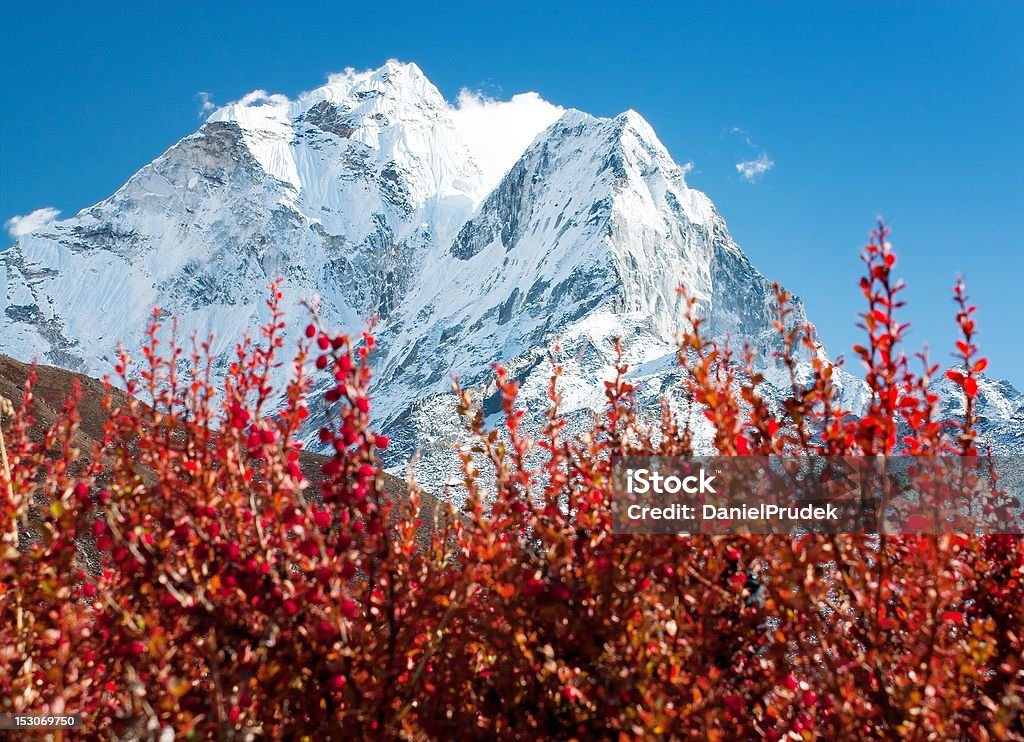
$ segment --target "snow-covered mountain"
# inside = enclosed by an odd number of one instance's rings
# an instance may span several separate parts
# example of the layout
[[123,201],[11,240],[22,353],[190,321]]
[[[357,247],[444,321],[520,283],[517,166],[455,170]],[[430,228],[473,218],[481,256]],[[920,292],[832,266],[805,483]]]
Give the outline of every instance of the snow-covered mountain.
[[280,273],[296,312],[300,299],[319,293],[325,320],[340,327],[359,328],[372,313],[387,317],[418,276],[427,253],[448,242],[484,195],[483,177],[459,139],[443,98],[414,65],[390,64],[371,74],[342,75],[291,103],[277,96],[233,104],[215,112],[196,133],[183,139],[136,174],[112,196],[68,219],[22,237],[0,262],[0,293],[6,303],[0,326],[2,345],[23,358],[33,356],[96,375],[110,370],[116,340],[136,348],[143,320],[154,305],[178,317],[186,334],[216,332],[222,350],[259,321],[268,281]]
[[[700,302],[714,334],[752,343],[765,359],[776,349],[770,284],[746,259],[708,197],[693,189],[645,120],[632,110],[607,120],[570,109],[537,135],[502,176],[481,168],[452,108],[415,65],[390,62],[377,70],[332,76],[327,84],[291,100],[256,93],[218,110],[198,129],[137,173],[111,197],[67,219],[22,236],[0,259],[0,348],[21,359],[36,358],[98,377],[111,370],[117,340],[137,348],[151,306],[178,317],[182,333],[216,334],[218,354],[229,350],[243,331],[262,322],[267,282],[280,274],[294,327],[305,325],[300,300],[316,295],[324,321],[351,332],[361,331],[370,315],[379,316],[374,417],[394,438],[393,464],[420,447],[426,479],[443,478],[458,431],[449,391],[452,375],[473,387],[492,408],[492,363],[502,360],[521,381],[529,408],[541,413],[549,345],[557,337],[565,369],[565,408],[581,417],[601,405],[600,382],[611,373],[611,337],[623,337],[642,398],[652,404],[677,383],[674,356],[681,281]],[[855,406],[864,390],[846,376],[848,403]]]

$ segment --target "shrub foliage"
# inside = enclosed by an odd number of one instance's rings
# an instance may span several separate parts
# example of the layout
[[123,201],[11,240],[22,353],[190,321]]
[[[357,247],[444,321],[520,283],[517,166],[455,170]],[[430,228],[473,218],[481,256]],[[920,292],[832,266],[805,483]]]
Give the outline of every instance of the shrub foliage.
[[[139,363],[122,351],[115,373],[129,400],[108,399],[105,438],[93,452],[74,449],[77,392],[44,436],[32,436],[32,380],[18,406],[4,411],[0,522],[0,712],[83,713],[86,735],[147,738],[169,728],[188,739],[523,738],[881,739],[1023,738],[1024,547],[1019,537],[929,536],[616,536],[610,528],[610,457],[617,454],[690,455],[693,431],[666,408],[656,431],[640,421],[624,362],[606,385],[607,406],[584,435],[568,436],[559,409],[559,365],[554,361],[546,426],[534,440],[521,431],[516,383],[496,369],[506,420],[503,431],[488,430],[469,393],[458,391],[473,449],[462,453],[466,508],[434,524],[423,524],[417,487],[398,503],[385,494],[378,454],[390,441],[371,430],[369,357],[375,339],[332,334],[315,321],[306,331],[282,405],[269,380],[282,352],[284,327],[275,286],[269,302],[272,316],[257,342],[242,341],[216,389],[208,345],[162,347],[156,315]],[[864,251],[865,345],[856,347],[872,397],[866,413],[856,417],[841,408],[830,362],[817,353],[812,328],[793,325],[786,293],[778,291],[781,362],[792,371],[792,391],[780,408],[765,402],[752,354],[707,341],[693,309],[679,348],[690,397],[714,429],[714,445],[722,455],[812,454],[845,455],[976,454],[974,401],[985,362],[977,356],[975,320],[961,283],[955,289],[958,369],[948,374],[968,400],[963,420],[941,421],[931,383],[939,366],[901,352],[900,284],[893,276],[895,257],[882,227]],[[333,450],[314,485],[303,476],[297,435],[306,418],[310,373],[332,374],[325,400],[333,414],[319,439]],[[814,365],[809,380],[797,372],[800,353]],[[495,476],[480,476],[481,456]]]

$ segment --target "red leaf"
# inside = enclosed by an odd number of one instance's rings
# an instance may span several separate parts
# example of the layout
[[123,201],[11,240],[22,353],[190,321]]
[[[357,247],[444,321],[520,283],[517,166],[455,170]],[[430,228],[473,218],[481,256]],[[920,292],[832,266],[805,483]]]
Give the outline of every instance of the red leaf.
[[972,369],[974,373],[980,373],[984,371],[988,364],[988,359],[982,358],[975,363]]
[[946,372],[947,378],[956,383],[962,386],[964,382],[964,377],[962,373],[954,370],[950,370]]
[[946,611],[941,614],[941,620],[948,623],[961,623],[964,619],[964,613],[957,611]]
[[967,377],[963,383],[963,389],[968,398],[972,398],[977,395],[978,390],[977,381],[972,377]]

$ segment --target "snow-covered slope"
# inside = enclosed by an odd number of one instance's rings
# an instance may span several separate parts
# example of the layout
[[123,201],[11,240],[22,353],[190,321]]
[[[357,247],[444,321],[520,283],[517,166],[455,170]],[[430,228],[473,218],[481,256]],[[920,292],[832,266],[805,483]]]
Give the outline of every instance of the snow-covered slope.
[[[1019,456],[1024,449],[1024,395],[1008,382],[982,375],[978,379],[978,394],[975,398],[975,411],[979,436],[985,445],[997,456]],[[943,376],[934,383],[933,389],[940,396],[940,418],[954,420],[963,419],[966,399],[961,388]]]
[[21,357],[35,357],[98,376],[110,370],[116,340],[135,348],[152,305],[178,317],[184,333],[215,333],[223,350],[260,319],[267,283],[279,273],[285,280],[285,293],[297,313],[299,300],[318,294],[326,321],[347,328],[359,327],[374,313],[386,317],[421,272],[424,255],[433,244],[446,244],[484,194],[481,175],[456,133],[446,102],[415,66],[391,63],[372,73],[342,75],[291,103],[276,96],[231,105],[216,111],[202,127],[138,172],[113,196],[73,217],[22,237],[0,262],[0,295],[5,303],[0,323],[2,346]]
[[[395,441],[393,465],[418,448],[426,452],[421,470],[428,482],[444,479],[458,433],[449,389],[453,375],[475,389],[494,410],[492,364],[501,360],[521,379],[527,405],[539,415],[548,374],[545,360],[556,337],[562,349],[565,409],[580,420],[601,405],[600,382],[611,373],[611,337],[623,337],[642,399],[655,411],[659,396],[679,387],[673,360],[680,305],[679,283],[698,299],[715,335],[749,343],[767,360],[775,349],[770,285],[738,248],[709,198],[692,188],[644,119],[631,110],[608,120],[571,110],[538,134],[500,181],[481,171],[449,105],[416,66],[391,62],[376,71],[341,74],[295,100],[255,93],[214,113],[201,128],[142,169],[111,197],[72,217],[23,236],[0,259],[0,348],[16,357],[50,362],[99,377],[110,370],[117,340],[137,348],[152,305],[178,317],[183,334],[216,335],[220,354],[262,319],[267,282],[280,274],[295,328],[305,324],[299,301],[318,295],[320,313],[329,324],[356,333],[377,315],[380,350],[376,353],[375,417]],[[849,405],[857,406],[863,388],[844,376]]]

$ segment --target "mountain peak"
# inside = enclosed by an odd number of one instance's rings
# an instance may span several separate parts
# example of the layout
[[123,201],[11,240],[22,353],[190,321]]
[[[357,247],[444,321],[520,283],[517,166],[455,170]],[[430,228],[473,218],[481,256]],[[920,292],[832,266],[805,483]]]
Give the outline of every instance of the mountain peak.
[[631,108],[617,115],[614,119],[618,129],[622,132],[631,132],[640,140],[664,153],[665,158],[670,156],[650,124],[642,115]]
[[409,104],[420,104],[435,108],[444,108],[447,104],[439,91],[416,64],[399,62],[393,59],[378,68],[362,71],[349,68],[342,72],[329,75],[327,84],[299,96],[300,111],[308,108],[322,100],[351,105],[378,97]]
[[274,127],[295,119],[325,101],[343,110],[351,110],[369,103],[376,109],[381,107],[379,103],[372,105],[373,101],[387,100],[392,108],[399,104],[408,108],[444,109],[447,104],[437,88],[430,82],[416,64],[390,60],[379,68],[360,71],[348,67],[344,72],[329,75],[326,84],[302,93],[294,101],[283,94],[271,93],[261,89],[252,91],[241,98],[217,109],[208,117],[207,122],[234,121],[244,128]]
[[[242,142],[264,172],[287,187],[281,199],[330,228],[339,221],[334,202],[337,190],[348,191],[355,171],[386,180],[385,188],[398,208],[408,211],[430,206],[430,201],[452,199],[465,203],[460,212],[471,208],[484,193],[481,173],[455,127],[447,102],[416,64],[390,60],[377,69],[358,71],[351,68],[329,76],[326,83],[293,99],[259,90],[213,112],[206,124],[227,123],[237,125]],[[443,225],[434,233],[447,235]]]

